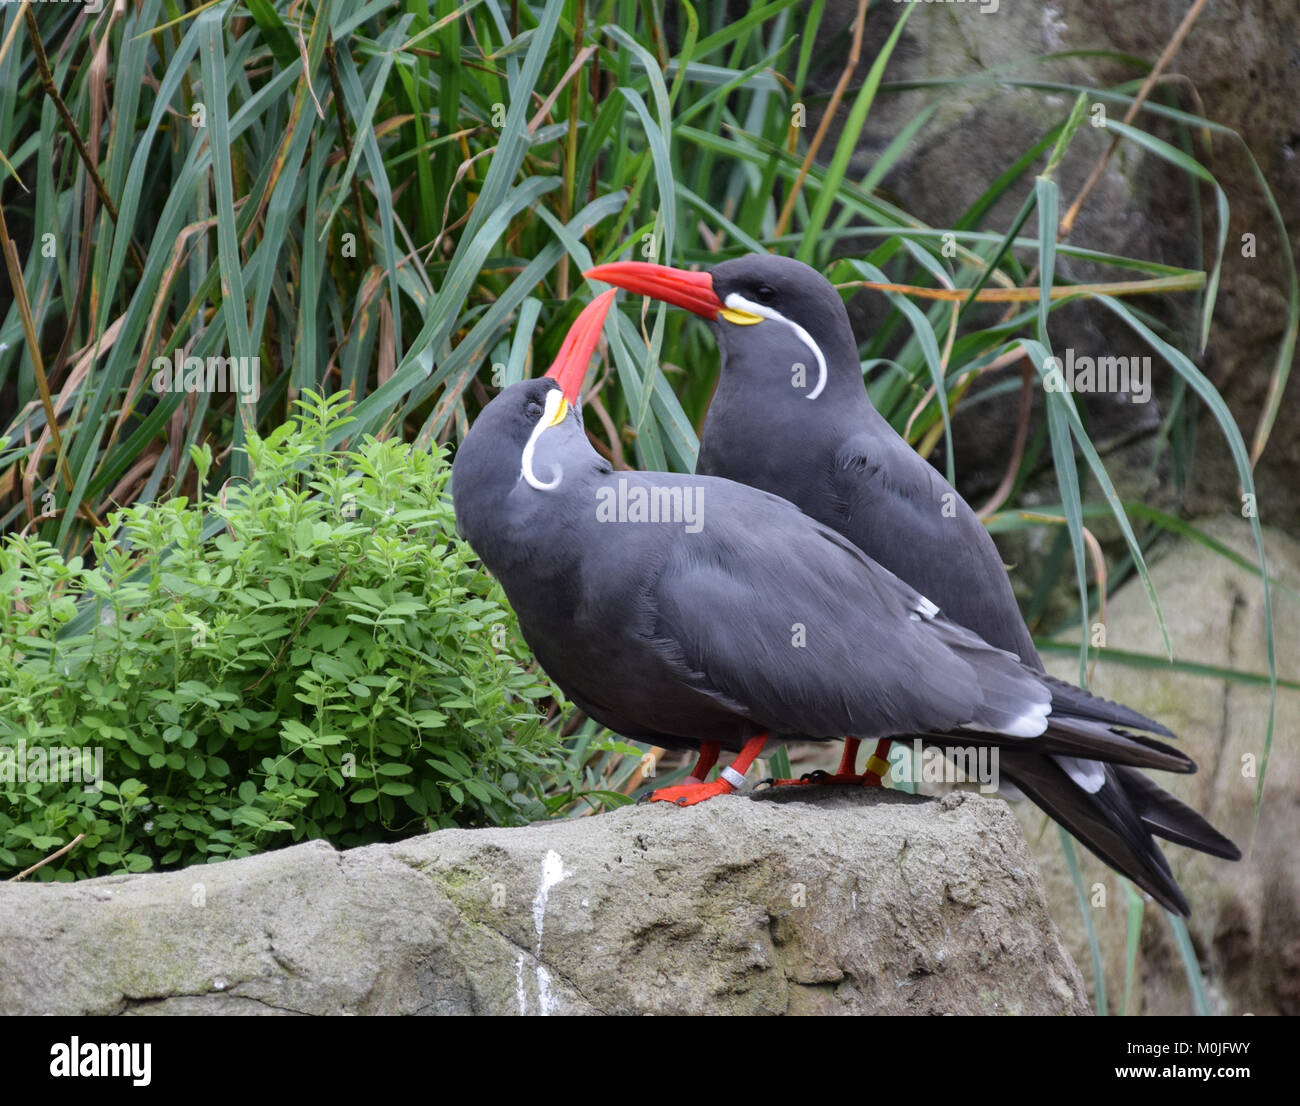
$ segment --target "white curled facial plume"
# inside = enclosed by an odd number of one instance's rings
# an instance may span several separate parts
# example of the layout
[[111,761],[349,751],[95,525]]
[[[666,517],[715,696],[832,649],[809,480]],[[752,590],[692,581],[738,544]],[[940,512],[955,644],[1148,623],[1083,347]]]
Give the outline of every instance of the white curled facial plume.
[[804,397],[810,400],[816,399],[822,393],[827,381],[827,366],[823,353],[806,329],[765,305],[752,302],[737,293],[729,293],[725,300],[725,306],[730,309],[747,312],[771,320],[783,323],[792,329],[796,336],[810,349],[818,364],[819,374],[817,385]]
[[562,469],[557,465],[552,465],[553,479],[549,482],[541,481],[534,472],[533,462],[536,445],[541,435],[557,421],[557,414],[565,401],[563,393],[558,387],[547,392],[544,410],[523,449],[521,460],[521,475],[530,486],[541,491],[550,491],[558,487],[562,480]]

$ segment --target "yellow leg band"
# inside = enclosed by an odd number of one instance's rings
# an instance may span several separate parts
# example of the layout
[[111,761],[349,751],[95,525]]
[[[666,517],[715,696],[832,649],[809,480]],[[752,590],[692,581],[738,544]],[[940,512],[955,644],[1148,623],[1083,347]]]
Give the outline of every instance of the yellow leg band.
[[886,777],[890,771],[891,766],[889,762],[873,754],[868,759],[866,765],[866,771],[873,773],[882,779]]

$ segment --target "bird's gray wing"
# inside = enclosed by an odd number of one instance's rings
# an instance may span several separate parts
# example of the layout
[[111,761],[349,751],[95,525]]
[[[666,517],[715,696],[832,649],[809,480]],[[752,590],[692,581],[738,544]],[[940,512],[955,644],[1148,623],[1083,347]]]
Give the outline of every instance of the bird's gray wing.
[[835,454],[829,478],[840,530],[869,556],[902,577],[938,605],[945,615],[991,644],[1015,653],[1034,669],[1042,666],[1018,606],[1004,564],[993,540],[971,508],[935,470],[896,435],[860,431],[845,438]]
[[747,717],[772,730],[817,736],[885,736],[905,731],[945,731],[964,726],[1031,737],[1043,731],[1052,698],[1045,685],[1009,655],[984,644],[972,634],[935,615],[935,606],[829,528],[816,523],[783,500],[747,489],[747,493],[709,510],[700,540],[677,545],[654,586],[654,645],[685,683],[742,709]]

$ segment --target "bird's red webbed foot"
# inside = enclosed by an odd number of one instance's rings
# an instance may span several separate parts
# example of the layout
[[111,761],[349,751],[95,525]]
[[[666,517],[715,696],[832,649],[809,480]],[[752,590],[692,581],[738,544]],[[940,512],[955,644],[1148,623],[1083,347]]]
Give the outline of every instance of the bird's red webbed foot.
[[730,794],[744,785],[744,777],[753,761],[761,752],[768,738],[764,733],[747,741],[730,766],[723,768],[715,781],[699,782],[716,760],[720,746],[715,742],[702,743],[699,761],[687,784],[657,789],[642,798],[640,802],[669,802],[681,806],[692,806],[719,795]]
[[718,795],[733,793],[735,789],[727,780],[720,778],[714,781],[703,783],[693,783],[657,789],[644,797],[641,802],[670,802],[680,806],[691,806]]

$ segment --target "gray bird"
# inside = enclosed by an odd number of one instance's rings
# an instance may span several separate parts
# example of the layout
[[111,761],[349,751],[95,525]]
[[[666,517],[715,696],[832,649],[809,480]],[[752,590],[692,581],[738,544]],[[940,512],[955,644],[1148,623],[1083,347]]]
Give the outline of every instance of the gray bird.
[[[578,707],[615,732],[671,748],[729,750],[739,755],[717,780],[658,790],[650,798],[688,805],[735,790],[768,741],[860,739],[916,732],[938,747],[995,747],[1002,759],[1024,757],[1050,767],[1053,756],[1094,758],[1118,765],[1191,772],[1195,764],[1174,748],[1115,726],[1117,714],[1130,724],[1141,717],[1049,678],[941,614],[934,603],[838,533],[778,496],[724,478],[616,471],[587,442],[575,400],[590,347],[586,338],[569,344],[548,378],[511,385],[484,408],[456,453],[452,494],[459,529],[504,588],[526,640],[547,673]],[[1101,819],[1092,837],[1103,857],[1173,908],[1187,908],[1163,858],[1140,825]],[[609,296],[585,310],[574,329],[595,339]]]
[[[1045,674],[995,544],[973,510],[948,482],[899,436],[869,401],[853,331],[840,295],[824,277],[799,261],[753,254],[698,273],[638,262],[618,262],[595,267],[586,276],[686,308],[708,320],[720,348],[722,369],[701,436],[697,472],[737,480],[787,499],[935,603],[946,618],[973,631],[987,643],[1016,655],[1063,702],[1080,691]],[[1203,818],[1131,768],[1097,758],[1018,747],[1003,750],[1000,770],[1014,792],[1026,795],[1092,850],[1171,909],[1189,913],[1152,834],[1228,859],[1239,859],[1239,850]],[[1124,707],[1109,703],[1095,715],[1113,726],[1173,737],[1166,728]],[[837,780],[851,771],[858,745],[850,739]],[[865,780],[878,783],[879,757]]]

